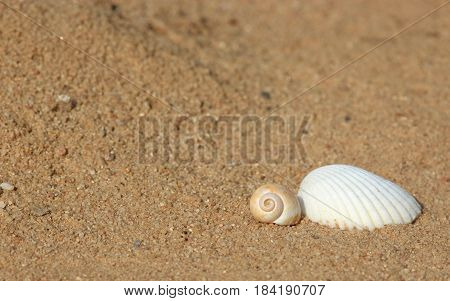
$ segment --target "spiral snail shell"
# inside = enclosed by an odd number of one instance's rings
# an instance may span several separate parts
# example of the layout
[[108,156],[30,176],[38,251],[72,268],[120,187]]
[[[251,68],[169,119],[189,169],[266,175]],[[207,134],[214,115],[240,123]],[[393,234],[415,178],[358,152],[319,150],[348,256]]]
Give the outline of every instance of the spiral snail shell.
[[261,222],[283,225],[293,225],[299,222],[302,214],[314,222],[332,227],[337,227],[341,229],[365,229],[372,230],[388,225],[412,223],[421,212],[421,206],[412,195],[396,184],[380,176],[360,168],[349,165],[336,164],[317,168],[305,176],[296,195],[283,186],[274,184],[266,184],[257,189],[250,200],[250,209],[254,217]]
[[283,186],[275,184],[265,184],[257,189],[253,194],[250,200],[250,210],[252,214],[258,221],[266,223],[274,223],[280,225],[293,225],[298,223],[301,218],[301,209],[299,201],[296,195]]

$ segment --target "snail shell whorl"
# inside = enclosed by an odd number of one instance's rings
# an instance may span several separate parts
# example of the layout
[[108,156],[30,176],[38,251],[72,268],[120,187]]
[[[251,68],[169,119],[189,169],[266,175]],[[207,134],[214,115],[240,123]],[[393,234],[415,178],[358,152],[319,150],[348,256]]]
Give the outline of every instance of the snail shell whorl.
[[265,184],[257,189],[253,194],[250,200],[250,210],[252,214],[258,221],[266,223],[273,223],[281,225],[293,225],[299,222],[301,217],[301,207],[296,195],[281,185],[273,184]]

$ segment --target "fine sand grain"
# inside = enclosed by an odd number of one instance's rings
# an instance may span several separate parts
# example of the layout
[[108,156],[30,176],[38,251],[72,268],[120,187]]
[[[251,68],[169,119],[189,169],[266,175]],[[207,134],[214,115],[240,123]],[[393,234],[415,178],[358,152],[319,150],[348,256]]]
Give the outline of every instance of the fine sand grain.
[[[111,1],[3,0],[60,36],[62,40],[0,3],[0,182],[12,183],[14,190],[0,191],[0,280],[411,280],[449,280],[450,38],[450,4],[278,111],[277,115],[311,116],[302,138],[306,156],[296,164],[231,164],[221,159],[210,164],[166,162],[138,163],[138,116],[165,116],[173,113],[144,89],[192,116],[246,114],[261,116],[334,71],[441,4],[442,0],[324,1]],[[298,185],[305,174],[317,166],[334,163],[355,164],[396,182],[415,196],[425,209],[414,224],[388,227],[374,231],[342,231],[321,226],[304,219],[297,226],[287,227],[257,223],[250,215],[248,201],[255,188],[267,181],[286,185],[289,178]]]

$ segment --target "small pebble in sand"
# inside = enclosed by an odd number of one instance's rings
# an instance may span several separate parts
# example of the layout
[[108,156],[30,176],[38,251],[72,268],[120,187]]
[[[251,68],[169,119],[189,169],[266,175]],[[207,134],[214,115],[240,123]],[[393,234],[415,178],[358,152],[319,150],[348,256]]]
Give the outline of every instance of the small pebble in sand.
[[351,116],[349,115],[345,115],[344,120],[346,122],[350,122],[351,120]]
[[67,95],[58,95],[56,100],[57,100],[58,105],[54,108],[61,111],[65,111],[68,112],[75,108],[76,104],[76,101],[69,96]]
[[270,92],[269,92],[265,90],[264,90],[262,91],[261,92],[261,97],[268,100],[271,99],[271,95]]
[[4,201],[0,201],[0,209],[5,209],[6,207],[6,203]]
[[31,209],[31,213],[35,216],[40,217],[48,214],[52,211],[47,207],[34,207]]
[[14,187],[12,184],[5,182],[4,182],[0,184],[0,188],[3,190],[6,190],[11,191],[15,189],[15,185]]
[[66,95],[58,95],[57,100],[59,102],[69,103],[71,99],[70,96]]
[[101,127],[100,130],[100,136],[102,137],[106,137],[107,133],[107,131],[105,127]]
[[135,248],[137,248],[141,247],[142,243],[142,241],[137,239],[138,240],[135,240],[133,244]]
[[67,155],[68,151],[66,147],[62,146],[58,146],[55,150],[56,155],[60,157],[65,157],[63,156]]
[[111,161],[115,160],[116,156],[114,151],[111,151],[105,155],[104,159],[107,161]]

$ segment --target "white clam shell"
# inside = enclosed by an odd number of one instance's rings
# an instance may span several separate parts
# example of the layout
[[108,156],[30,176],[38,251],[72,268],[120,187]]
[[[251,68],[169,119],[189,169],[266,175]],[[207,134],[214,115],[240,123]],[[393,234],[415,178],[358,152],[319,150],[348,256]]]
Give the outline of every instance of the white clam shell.
[[405,224],[413,222],[421,211],[421,207],[414,197],[393,182],[360,168],[348,165],[329,165],[312,170],[301,182],[298,194],[301,204],[303,213],[312,221],[332,227],[338,227],[342,229],[367,229],[372,230],[390,224]]

